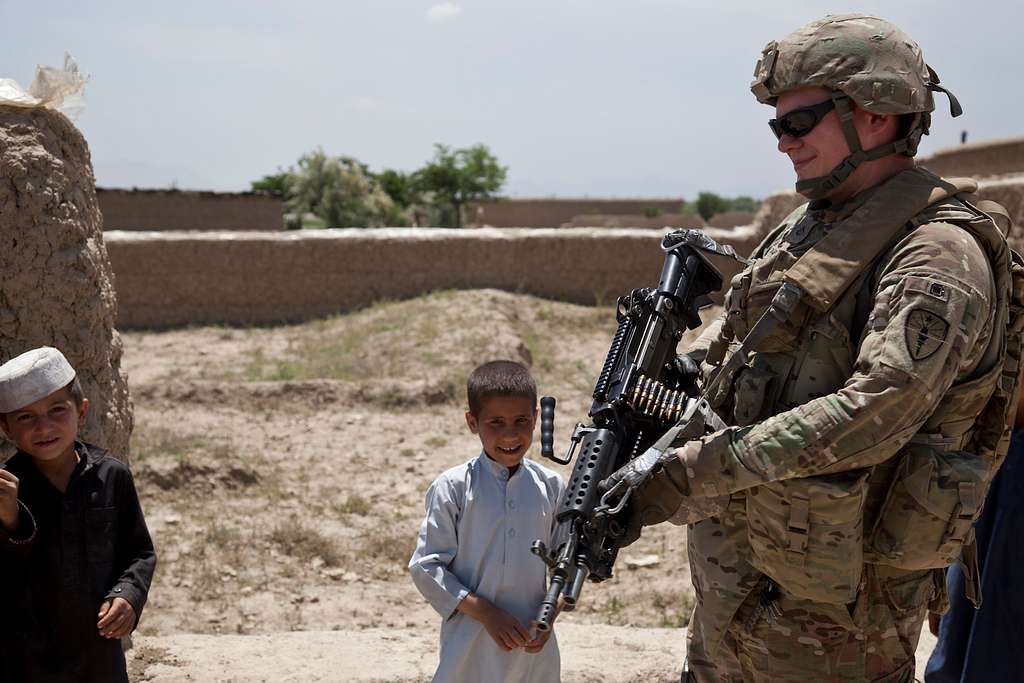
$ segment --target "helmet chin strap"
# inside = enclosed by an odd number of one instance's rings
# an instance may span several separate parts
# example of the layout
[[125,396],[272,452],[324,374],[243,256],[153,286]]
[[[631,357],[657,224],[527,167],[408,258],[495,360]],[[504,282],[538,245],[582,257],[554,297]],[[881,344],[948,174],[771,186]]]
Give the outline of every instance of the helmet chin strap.
[[866,151],[863,150],[854,123],[854,106],[851,99],[840,91],[833,91],[831,95],[846,141],[851,153],[827,175],[797,181],[795,187],[797,192],[810,200],[824,199],[843,183],[856,169],[862,162],[878,159],[891,154],[905,154],[912,146],[915,150],[921,134],[919,126],[915,126],[908,136],[889,143],[885,143]]

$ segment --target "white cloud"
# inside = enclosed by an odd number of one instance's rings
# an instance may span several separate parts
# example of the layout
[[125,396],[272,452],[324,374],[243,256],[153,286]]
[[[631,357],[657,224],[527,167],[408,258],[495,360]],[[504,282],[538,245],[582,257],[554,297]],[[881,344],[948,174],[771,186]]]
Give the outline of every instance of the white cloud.
[[461,12],[461,8],[455,3],[450,1],[446,1],[432,6],[427,12],[427,17],[433,21],[442,21],[453,17],[457,15]]

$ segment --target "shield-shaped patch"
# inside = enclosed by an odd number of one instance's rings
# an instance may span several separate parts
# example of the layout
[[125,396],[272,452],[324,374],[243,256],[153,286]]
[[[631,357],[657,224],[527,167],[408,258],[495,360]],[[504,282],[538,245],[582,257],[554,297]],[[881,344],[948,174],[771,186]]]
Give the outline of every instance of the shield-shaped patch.
[[916,307],[908,316],[905,331],[906,344],[910,357],[916,361],[924,360],[934,354],[944,343],[949,330],[949,325],[947,321],[933,312]]

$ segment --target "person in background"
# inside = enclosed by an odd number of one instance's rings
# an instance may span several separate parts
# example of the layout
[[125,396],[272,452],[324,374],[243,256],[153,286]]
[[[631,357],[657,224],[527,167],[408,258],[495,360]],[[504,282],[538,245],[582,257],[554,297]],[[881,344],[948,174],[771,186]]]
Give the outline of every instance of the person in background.
[[1024,670],[1024,653],[1019,646],[1024,640],[1024,543],[1020,534],[1024,524],[1024,401],[1018,400],[1018,407],[1009,451],[992,484],[981,515],[974,527],[981,575],[981,606],[976,610],[965,597],[963,572],[959,564],[954,564],[947,572],[947,588],[951,604],[944,615],[929,613],[929,627],[939,639],[925,669],[925,683],[967,683],[1018,680]]

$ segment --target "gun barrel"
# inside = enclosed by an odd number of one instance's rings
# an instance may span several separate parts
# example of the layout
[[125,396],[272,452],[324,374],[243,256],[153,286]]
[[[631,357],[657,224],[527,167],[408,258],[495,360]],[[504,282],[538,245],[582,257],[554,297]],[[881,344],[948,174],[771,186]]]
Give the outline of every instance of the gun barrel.
[[575,608],[584,584],[589,574],[589,570],[585,564],[581,563],[577,565],[573,580],[565,594],[564,598],[566,606],[565,609],[570,611]]
[[559,573],[555,573],[551,579],[548,591],[544,599],[541,604],[536,622],[536,627],[538,631],[545,632],[550,631],[554,621],[557,616],[557,610],[558,600],[565,584],[565,577]]

